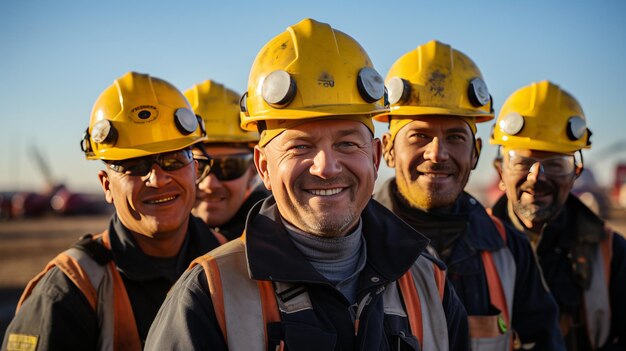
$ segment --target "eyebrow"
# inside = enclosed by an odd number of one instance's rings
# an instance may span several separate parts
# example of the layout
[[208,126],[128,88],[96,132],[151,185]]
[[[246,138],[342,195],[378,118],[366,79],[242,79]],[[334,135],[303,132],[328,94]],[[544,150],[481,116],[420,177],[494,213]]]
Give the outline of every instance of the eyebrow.
[[[446,129],[444,130],[444,134],[460,133],[468,135],[472,135],[471,134],[466,128],[460,127],[451,127],[453,128]],[[429,133],[427,132],[432,132],[436,129],[435,128],[423,127],[415,126],[417,127],[410,128],[409,131],[420,132]]]
[[336,132],[340,137],[348,136],[358,134],[356,135],[361,134],[355,129],[343,129]]

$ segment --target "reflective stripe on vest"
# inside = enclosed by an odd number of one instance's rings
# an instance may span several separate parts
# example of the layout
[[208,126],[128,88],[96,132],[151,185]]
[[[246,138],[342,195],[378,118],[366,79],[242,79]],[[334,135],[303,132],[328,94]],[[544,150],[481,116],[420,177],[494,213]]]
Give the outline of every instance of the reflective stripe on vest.
[[[98,313],[99,325],[98,350],[107,351],[134,351],[142,349],[140,340],[130,302],[122,279],[113,261],[108,262],[105,266],[100,265],[84,251],[76,248],[70,248],[57,256],[47,264],[44,270],[29,282],[18,303],[16,313],[24,302],[30,295],[37,284],[49,270],[56,267],[66,275],[82,293],[88,301],[92,309]],[[108,233],[105,231],[102,235],[104,246],[110,249]]]
[[468,320],[472,342],[472,350],[477,351],[502,350],[513,350],[512,311],[516,272],[516,265],[511,253],[506,244],[507,240],[505,227],[499,219],[490,215],[490,216],[506,246],[494,251],[480,251],[489,291],[490,303],[501,312],[498,316],[468,316]]
[[612,246],[613,232],[607,228],[608,238],[597,245],[592,254],[591,261],[591,283],[589,288],[584,293],[584,310],[585,318],[589,340],[593,349],[597,349],[605,344],[608,338],[610,332],[611,320],[609,300],[609,291],[610,273],[612,254]]
[[[313,308],[307,290],[294,292],[294,298],[282,299],[276,297],[284,294],[290,289],[297,289],[299,285],[277,282],[275,286],[271,281],[257,281],[250,279],[245,252],[245,235],[217,248],[206,255],[195,260],[190,267],[201,264],[206,274],[212,301],[219,326],[230,350],[265,351],[267,346],[267,324],[280,321],[279,309],[282,313],[292,313]],[[383,294],[384,308],[385,314],[393,314],[408,318],[411,331],[424,350],[448,350],[448,334],[446,318],[442,303],[445,281],[445,273],[432,262],[421,256],[411,268],[398,282],[389,283]],[[404,310],[400,295],[396,286],[400,288],[408,313]],[[229,334],[233,334],[246,337],[233,337]]]

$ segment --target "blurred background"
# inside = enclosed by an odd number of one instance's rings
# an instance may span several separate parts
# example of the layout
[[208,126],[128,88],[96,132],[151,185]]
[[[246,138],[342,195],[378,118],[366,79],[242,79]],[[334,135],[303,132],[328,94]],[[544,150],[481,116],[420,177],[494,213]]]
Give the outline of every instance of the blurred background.
[[[81,1],[7,0],[0,2],[0,333],[13,313],[15,301],[27,281],[55,255],[82,234],[103,229],[112,208],[104,203],[96,173],[102,166],[98,161],[86,161],[78,144],[88,124],[91,106],[101,91],[130,69],[165,79],[184,90],[206,79],[213,79],[241,93],[245,92],[250,65],[259,49],[288,26],[308,17],[327,23],[359,40],[383,76],[398,57],[433,38],[448,44],[470,56],[481,69],[493,98],[496,113],[506,98],[517,89],[532,82],[549,79],[574,95],[582,105],[592,132],[592,149],[583,151],[587,170],[577,183],[576,193],[618,228],[626,228],[625,212],[619,207],[626,205],[626,140],[625,96],[623,85],[626,80],[626,2],[618,0],[584,1],[580,0],[530,1],[357,1],[226,1]],[[493,122],[479,125],[479,135],[486,143],[478,166],[470,178],[468,190],[488,205],[497,194],[497,176],[491,165],[496,149],[487,143]],[[378,184],[393,174],[383,165]],[[387,126],[376,122],[377,136],[382,134]]]

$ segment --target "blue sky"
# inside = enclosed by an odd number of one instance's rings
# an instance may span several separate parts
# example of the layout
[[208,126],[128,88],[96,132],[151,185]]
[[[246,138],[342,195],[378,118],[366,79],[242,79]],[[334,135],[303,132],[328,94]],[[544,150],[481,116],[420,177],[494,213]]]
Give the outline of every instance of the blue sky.
[[[245,89],[250,66],[258,50],[271,38],[307,16],[325,22],[355,38],[367,50],[377,69],[383,76],[398,57],[433,38],[447,43],[471,57],[481,69],[495,101],[496,111],[513,91],[533,81],[549,79],[570,92],[581,102],[593,134],[593,148],[585,153],[586,161],[603,183],[611,180],[613,163],[626,158],[626,150],[616,150],[615,144],[625,139],[626,120],[626,2],[618,0],[520,1],[306,1],[171,1],[87,1],[3,0],[0,6],[0,190],[43,188],[44,180],[30,156],[30,146],[35,145],[49,162],[53,175],[76,190],[99,192],[96,172],[102,167],[99,161],[85,161],[79,147],[79,141],[88,123],[91,106],[101,91],[127,71],[133,70],[165,79],[184,90],[205,79],[214,79],[242,93]],[[470,179],[473,183],[484,182],[494,176],[490,165],[495,149],[486,145],[477,170]],[[492,122],[479,125],[479,135],[487,142]],[[388,177],[391,172],[383,171],[380,178]],[[385,126],[377,123],[378,135]]]

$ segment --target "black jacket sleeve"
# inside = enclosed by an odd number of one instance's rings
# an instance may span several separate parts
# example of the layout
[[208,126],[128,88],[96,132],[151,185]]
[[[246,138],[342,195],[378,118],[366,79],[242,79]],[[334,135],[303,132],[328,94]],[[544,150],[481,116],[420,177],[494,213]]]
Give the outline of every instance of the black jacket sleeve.
[[218,324],[208,289],[208,285],[204,271],[200,264],[184,274],[173,287],[159,311],[150,329],[144,350],[224,350],[228,349]]
[[37,350],[96,350],[99,332],[97,316],[82,293],[56,266],[48,272],[39,282],[30,295],[25,301],[7,329],[1,350],[6,350],[8,341],[11,334],[18,334],[34,336],[37,338]]

